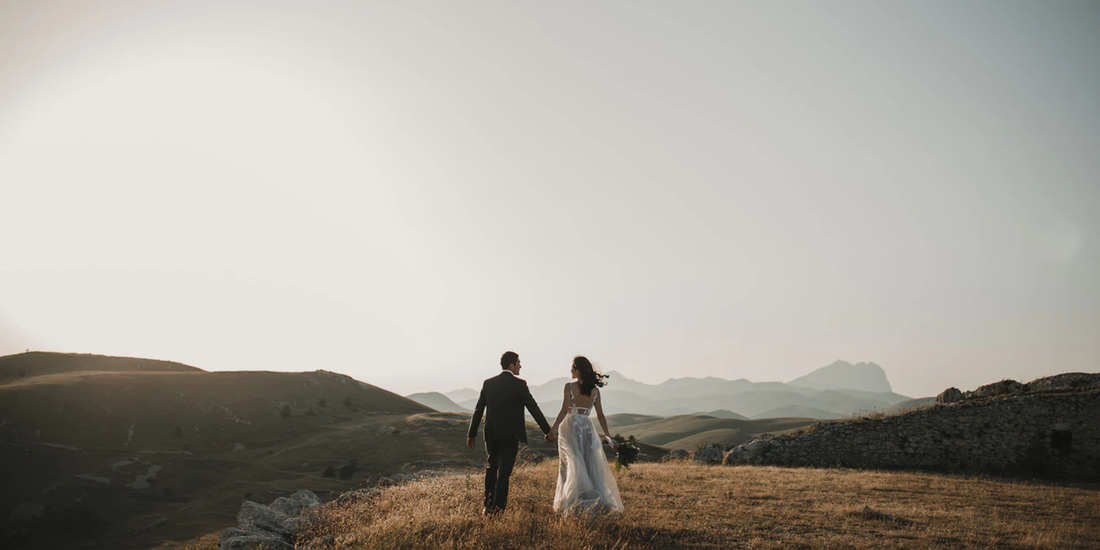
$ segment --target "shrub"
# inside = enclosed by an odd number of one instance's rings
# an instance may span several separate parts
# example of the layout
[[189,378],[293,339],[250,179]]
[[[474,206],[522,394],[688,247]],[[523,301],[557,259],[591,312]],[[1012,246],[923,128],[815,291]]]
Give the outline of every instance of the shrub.
[[321,408],[327,407],[328,402],[327,401],[326,399],[322,398],[318,401],[318,406],[323,407]]
[[308,416],[314,416],[317,414],[311,406],[306,412],[305,415]]
[[325,468],[323,472],[323,478],[331,478],[336,477],[336,471],[334,467],[330,465]]
[[289,404],[285,404],[282,408],[281,415],[282,417],[287,418],[291,417],[292,413],[291,409]]
[[350,408],[352,407],[352,401],[350,397],[347,397],[344,401],[343,403],[345,407]]
[[348,464],[341,467],[339,471],[339,478],[345,480],[351,478],[355,471],[357,471],[357,461],[353,459]]

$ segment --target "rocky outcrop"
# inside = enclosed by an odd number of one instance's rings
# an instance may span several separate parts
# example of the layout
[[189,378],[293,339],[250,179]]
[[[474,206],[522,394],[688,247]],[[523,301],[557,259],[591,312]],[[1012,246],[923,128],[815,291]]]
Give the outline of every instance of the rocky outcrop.
[[966,399],[985,398],[1019,393],[1024,390],[1024,385],[1013,380],[1006,379],[995,383],[984,385],[973,391],[965,394]]
[[660,458],[659,462],[665,463],[664,462],[685,460],[691,457],[691,454],[687,451],[683,449],[674,449]]
[[219,543],[219,550],[251,550],[255,549],[274,550],[291,550],[295,547],[291,536],[298,524],[301,513],[320,504],[320,500],[312,491],[302,490],[288,497],[278,497],[269,507],[250,501],[244,501],[238,515],[238,527],[225,530],[221,535]]
[[1079,480],[1100,480],[1100,421],[1100,374],[1069,373],[1022,384],[1008,380],[984,386],[971,392],[944,391],[936,406],[892,416],[813,424],[806,433],[777,436],[769,440],[758,439],[729,450],[723,460],[723,464],[758,464],[823,467],[840,466],[886,469],[912,469],[951,472],[969,472]]
[[948,404],[963,401],[965,398],[963,393],[959,390],[957,388],[951,387],[940,393],[936,398],[936,404]]
[[771,446],[770,439],[757,439],[745,444],[735,447],[725,454],[723,458],[723,464],[759,464],[763,462],[763,458],[766,452]]
[[692,457],[693,461],[697,464],[721,464],[723,460],[724,450],[722,444],[711,443],[695,451]]

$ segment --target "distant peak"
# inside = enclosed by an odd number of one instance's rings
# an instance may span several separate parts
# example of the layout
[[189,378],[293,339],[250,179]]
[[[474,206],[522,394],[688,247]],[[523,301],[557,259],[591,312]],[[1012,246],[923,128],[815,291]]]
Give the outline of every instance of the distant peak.
[[820,368],[804,376],[792,380],[788,384],[795,386],[821,390],[846,389],[879,392],[888,392],[892,391],[884,370],[878,365],[872,362],[861,362],[854,364],[838,359],[831,364]]

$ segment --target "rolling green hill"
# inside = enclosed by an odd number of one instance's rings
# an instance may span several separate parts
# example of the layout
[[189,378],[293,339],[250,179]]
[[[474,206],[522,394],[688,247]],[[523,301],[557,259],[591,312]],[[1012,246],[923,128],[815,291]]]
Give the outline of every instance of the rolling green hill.
[[[773,433],[809,425],[815,420],[804,418],[782,418],[759,420],[744,420],[720,418],[702,415],[683,415],[666,418],[648,419],[641,415],[635,415],[637,419],[643,421],[633,424],[627,423],[628,415],[615,415],[615,423],[611,430],[626,435],[633,435],[637,438],[648,443],[671,449],[693,449],[701,442],[721,443],[725,445],[737,445],[751,440],[763,433]],[[609,428],[613,424],[609,417]]]

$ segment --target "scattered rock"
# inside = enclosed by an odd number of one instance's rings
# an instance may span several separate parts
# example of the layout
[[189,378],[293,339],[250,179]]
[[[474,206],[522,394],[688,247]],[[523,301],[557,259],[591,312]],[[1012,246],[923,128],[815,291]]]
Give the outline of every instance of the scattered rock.
[[219,550],[253,550],[257,549],[270,550],[293,550],[294,547],[281,536],[277,534],[260,530],[230,528],[222,532],[219,542]]
[[235,443],[232,449],[232,452],[236,452],[245,451],[246,449],[247,448],[240,443]]
[[674,449],[660,458],[659,461],[663,463],[676,460],[684,460],[690,458],[690,453],[683,449]]
[[936,404],[949,404],[963,401],[965,399],[963,394],[958,388],[951,387],[940,393],[936,398]]
[[300,514],[306,509],[320,505],[320,500],[311,490],[301,490],[288,497],[279,497],[268,507],[252,501],[244,501],[238,514],[239,527],[225,530],[220,537],[219,550],[293,550],[291,534],[297,530],[301,521]]
[[244,501],[237,517],[240,527],[246,530],[257,530],[266,531],[280,535],[287,534],[283,524],[289,517],[288,515],[263,505],[250,501]]
[[967,392],[966,398],[982,398],[1002,396],[1021,392],[1024,388],[1023,384],[1012,380],[1007,379],[980,387],[972,392]]
[[278,512],[291,517],[298,515],[303,510],[303,504],[290,498],[282,497],[278,497],[270,506],[271,509]]
[[697,464],[705,464],[709,465],[722,463],[724,453],[721,444],[711,443],[695,452],[693,456],[693,461]]
[[771,448],[771,440],[757,439],[738,446],[732,449],[724,455],[722,462],[726,465],[753,464],[761,462],[765,453]]
[[309,490],[300,490],[292,495],[290,498],[295,501],[300,503],[305,508],[311,508],[321,504],[320,500],[315,493]]

